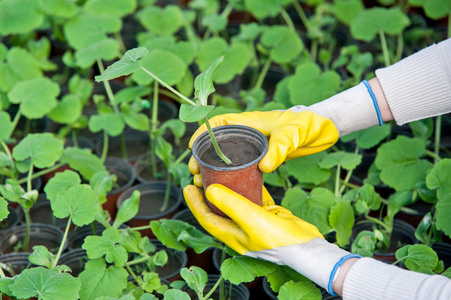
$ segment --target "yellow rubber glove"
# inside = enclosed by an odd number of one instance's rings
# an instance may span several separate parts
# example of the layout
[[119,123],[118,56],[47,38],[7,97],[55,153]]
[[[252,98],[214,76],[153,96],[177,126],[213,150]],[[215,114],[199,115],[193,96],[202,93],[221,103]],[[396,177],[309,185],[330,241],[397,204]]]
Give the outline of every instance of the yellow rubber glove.
[[[258,166],[262,172],[269,173],[273,171],[283,163],[284,161],[320,152],[330,147],[335,144],[339,137],[337,129],[332,121],[326,118],[308,111],[294,112],[287,110],[286,111],[248,112],[219,115],[210,119],[211,128],[224,125],[243,125],[255,128],[264,134],[269,139],[268,152],[260,162]],[[190,149],[198,136],[207,130],[206,125],[204,124],[192,135],[189,145]]]
[[336,269],[348,258],[356,256],[326,241],[315,226],[296,217],[288,210],[276,204],[263,186],[263,206],[256,205],[240,195],[220,184],[212,184],[206,190],[207,199],[222,211],[227,214],[230,219],[219,216],[211,211],[206,202],[202,189],[190,184],[184,188],[184,196],[189,207],[200,224],[211,234],[241,254],[270,261],[282,265],[287,265],[315,282],[333,294],[332,284]]

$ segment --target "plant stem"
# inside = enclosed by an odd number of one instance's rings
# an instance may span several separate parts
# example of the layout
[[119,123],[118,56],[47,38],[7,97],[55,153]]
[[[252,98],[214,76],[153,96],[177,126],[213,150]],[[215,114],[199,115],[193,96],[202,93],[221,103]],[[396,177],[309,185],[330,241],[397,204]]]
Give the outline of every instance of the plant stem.
[[108,149],[109,137],[105,130],[103,132],[104,139],[103,140],[104,143],[103,146],[101,159],[102,163],[105,162],[106,157],[108,152]]
[[442,116],[440,115],[436,117],[435,124],[435,136],[434,155],[434,162],[437,163],[440,159],[439,151],[440,151],[441,136],[441,132]]
[[69,215],[68,221],[66,226],[62,241],[59,248],[58,252],[55,258],[52,263],[52,269],[54,269],[58,264],[58,262],[63,250],[63,246],[65,243],[67,239],[68,233],[71,225],[72,215]]
[[397,61],[401,60],[403,51],[404,44],[403,40],[403,36],[402,34],[398,34],[397,37],[398,42],[397,45],[396,57],[395,55],[396,61]]
[[337,203],[340,196],[339,188],[340,186],[340,181],[341,165],[337,165],[336,175],[335,182],[335,200]]
[[[138,279],[136,275],[130,267],[129,263],[126,263],[125,266],[129,273],[134,279],[136,283],[138,283]],[[146,259],[148,259],[147,257]]]
[[160,212],[163,212],[167,210],[169,202],[171,187],[171,175],[168,170],[166,185],[165,193],[164,198],[163,204],[160,209]]
[[261,88],[262,85],[269,69],[271,65],[272,61],[269,57],[263,66],[263,67],[260,73],[256,83],[255,86],[255,88]]
[[295,31],[295,27],[289,15],[286,10],[282,7],[280,11],[280,13],[282,17],[286,23],[289,28],[294,31]]
[[231,165],[232,163],[229,158],[228,158],[224,155],[220,149],[216,139],[215,137],[207,116],[204,119],[210,136],[215,150],[217,154],[227,165]]
[[[38,172],[33,173],[32,179],[36,178],[51,172],[59,168],[64,165],[64,163],[60,163],[58,164],[53,166],[53,167],[42,170]],[[20,184],[24,183],[27,179],[28,178],[22,178],[17,181],[19,185]]]
[[175,166],[176,166],[185,159],[186,156],[191,153],[191,151],[189,148],[185,150],[177,159],[173,164]]
[[157,178],[157,167],[155,149],[156,147],[155,142],[156,144],[155,132],[157,128],[158,124],[158,94],[159,86],[157,81],[154,81],[153,99],[151,115],[150,134],[150,157],[152,169],[152,174],[154,178]]
[[389,56],[388,49],[385,36],[383,32],[384,31],[379,31],[379,36],[383,53],[385,64],[386,67],[390,66],[390,61]]
[[[111,86],[108,80],[103,81],[103,82],[107,95],[111,105],[112,105],[114,112],[118,112],[118,109],[115,102],[115,98],[111,88]],[[101,59],[97,58],[97,64],[101,75],[102,74],[104,73],[104,67],[102,62]]]
[[29,237],[31,224],[31,220],[30,215],[29,208],[25,208],[22,206],[24,213],[26,225],[26,230],[24,240],[24,244],[23,248],[24,252],[28,252]]
[[221,275],[217,282],[215,284],[212,288],[207,294],[207,295],[204,296],[206,297],[203,297],[204,300],[209,299],[209,298],[217,288],[219,285],[223,280],[223,276]]
[[306,29],[308,30],[306,31],[310,31],[311,27],[310,23],[302,7],[298,1],[293,1],[293,5]]

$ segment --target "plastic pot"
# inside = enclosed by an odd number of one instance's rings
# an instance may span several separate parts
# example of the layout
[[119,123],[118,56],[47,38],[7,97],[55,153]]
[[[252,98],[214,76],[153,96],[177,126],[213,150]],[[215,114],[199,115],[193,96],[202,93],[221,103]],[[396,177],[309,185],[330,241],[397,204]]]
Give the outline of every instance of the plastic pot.
[[102,204],[103,209],[108,211],[112,220],[114,220],[116,216],[117,212],[117,200],[121,194],[135,182],[136,176],[135,170],[133,166],[127,161],[123,159],[116,157],[107,157],[104,164],[110,174],[116,175],[116,181],[114,185],[112,190],[107,194],[107,201]]
[[437,253],[439,260],[443,261],[445,266],[445,270],[451,267],[451,245],[447,243],[439,242],[434,242],[431,247]]
[[[119,196],[117,203],[117,207],[118,209],[125,200],[131,197],[134,191],[136,190],[140,191],[141,196],[140,197],[138,212],[135,217],[127,222],[128,226],[132,227],[149,226],[150,221],[165,218],[171,218],[177,211],[182,201],[183,195],[180,189],[176,185],[172,184],[169,190],[169,202],[166,210],[162,211],[160,209],[163,204],[167,186],[166,182],[156,181],[143,183],[132,186]],[[150,238],[156,238],[150,229],[146,229],[140,231],[143,236],[147,236]]]
[[155,272],[158,273],[159,277],[170,282],[177,280],[181,280],[180,272],[182,268],[187,267],[187,255],[185,252],[176,250],[171,248],[169,248],[164,245],[158,240],[150,240],[156,246],[156,250],[159,251],[164,250],[168,255],[168,260],[166,264],[162,266],[157,266]]
[[[42,245],[47,247],[50,252],[55,253],[60,246],[63,239],[63,232],[58,227],[46,224],[30,224],[30,230],[29,251],[31,251],[35,245]],[[15,248],[19,248],[19,252],[23,252],[19,243],[23,243],[25,237],[26,227],[25,224],[12,227],[4,231],[3,235],[0,238],[0,252],[3,254],[17,252]],[[67,242],[63,246],[63,250],[67,247]]]
[[[250,295],[249,291],[245,285],[241,283],[242,284],[236,285],[232,284],[228,281],[224,280],[224,292],[226,293],[226,297],[224,299],[242,300],[246,300],[250,299]],[[219,275],[208,275],[208,280],[203,293],[205,295],[211,290],[220,277]],[[198,299],[196,293],[186,285],[180,290],[187,292],[192,300]],[[220,300],[220,287],[217,288],[209,298],[215,300]],[[230,285],[232,285],[232,289],[230,290]],[[231,296],[228,292],[231,291]]]
[[[32,224],[45,224],[52,225],[57,227],[61,230],[64,231],[67,225],[68,218],[61,219],[57,218],[53,215],[53,212],[50,201],[49,201],[44,193],[40,193],[37,202],[30,208],[29,212]],[[23,213],[21,208],[17,208],[21,211],[21,220],[24,225],[25,223],[25,217]]]
[[0,223],[0,237],[3,233],[3,232],[9,228],[16,226],[17,226],[20,221],[20,216],[18,212],[13,207],[9,206],[8,205],[8,209],[9,213],[7,217],[3,220]]
[[31,253],[27,253],[21,252],[23,253],[11,253],[3,255],[0,256],[0,262],[8,266],[8,268],[3,270],[6,276],[11,277],[18,275],[25,269],[27,269],[31,267],[37,267],[31,263],[28,258]]
[[[228,166],[219,159],[215,152],[208,132],[205,132],[197,138],[193,145],[192,149],[194,158],[198,161],[202,178],[204,190],[211,184],[218,183],[223,185],[233,190],[258,205],[262,206],[262,196],[263,174],[258,167],[259,162],[267,152],[268,146],[268,142],[265,136],[259,131],[250,127],[238,125],[226,125],[213,128],[214,134],[223,153],[232,160],[233,166]],[[227,216],[213,205],[207,201],[212,211],[221,216]],[[247,157],[249,152],[253,152],[252,157]],[[228,150],[237,151],[237,153],[232,153]],[[244,159],[237,159],[242,155]]]
[[270,299],[278,299],[277,294],[278,293],[274,292],[270,286],[270,284],[265,276],[262,281],[262,286],[266,296]]
[[84,269],[85,264],[88,260],[86,252],[86,250],[79,248],[81,249],[72,249],[62,254],[59,260],[58,264],[61,265],[66,265],[71,268],[72,272],[71,271],[72,276],[77,277]]

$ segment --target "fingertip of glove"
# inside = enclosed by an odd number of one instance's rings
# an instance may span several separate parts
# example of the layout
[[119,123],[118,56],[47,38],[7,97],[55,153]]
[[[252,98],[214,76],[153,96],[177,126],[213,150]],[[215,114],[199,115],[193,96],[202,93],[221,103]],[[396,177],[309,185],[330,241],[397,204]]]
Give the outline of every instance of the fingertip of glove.
[[195,175],[196,174],[200,173],[199,165],[197,161],[195,160],[194,156],[191,156],[189,161],[188,163],[188,167],[191,173]]

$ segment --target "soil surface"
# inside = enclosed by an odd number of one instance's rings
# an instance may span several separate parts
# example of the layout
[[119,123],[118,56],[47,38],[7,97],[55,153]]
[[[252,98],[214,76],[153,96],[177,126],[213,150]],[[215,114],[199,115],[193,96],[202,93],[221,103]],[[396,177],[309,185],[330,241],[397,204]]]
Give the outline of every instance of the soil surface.
[[245,141],[241,140],[236,140],[230,139],[218,142],[219,147],[224,154],[231,160],[233,165],[228,165],[221,160],[214,149],[213,145],[203,153],[199,158],[206,163],[216,167],[229,167],[238,166],[249,163],[260,156],[261,152],[253,145]]

